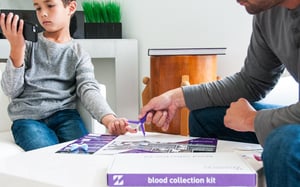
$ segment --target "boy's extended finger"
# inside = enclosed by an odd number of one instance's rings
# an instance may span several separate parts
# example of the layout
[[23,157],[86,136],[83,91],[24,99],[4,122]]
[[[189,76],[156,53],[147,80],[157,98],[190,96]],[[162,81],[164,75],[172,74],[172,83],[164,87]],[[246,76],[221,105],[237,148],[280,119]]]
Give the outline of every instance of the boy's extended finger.
[[13,32],[17,32],[18,30],[17,31],[18,27],[19,17],[20,16],[17,15],[13,16],[13,17],[11,25],[11,28]]
[[24,20],[22,19],[20,19],[19,24],[17,28],[18,30],[16,31],[20,34],[24,33],[23,32],[24,26]]
[[5,23],[5,14],[3,13],[1,13],[0,18],[0,24],[2,31],[5,30],[6,30]]
[[14,13],[8,13],[10,14],[6,15],[5,22],[5,26],[7,31],[10,32],[11,32],[12,26],[12,20],[14,15],[12,14]]
[[128,127],[126,127],[126,131],[132,133],[137,133],[137,129]]

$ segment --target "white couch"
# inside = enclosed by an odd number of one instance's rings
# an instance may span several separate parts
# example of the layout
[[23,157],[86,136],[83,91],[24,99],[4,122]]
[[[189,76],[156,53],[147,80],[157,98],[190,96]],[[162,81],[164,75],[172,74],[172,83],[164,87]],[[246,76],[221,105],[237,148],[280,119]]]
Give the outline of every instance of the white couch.
[[[0,156],[0,160],[3,158],[16,154],[17,154],[24,151],[17,145],[15,143],[13,138],[12,133],[10,128],[12,123],[7,113],[7,108],[9,101],[9,97],[5,96],[0,85],[0,105],[1,103],[0,112],[0,149],[1,151]],[[100,133],[105,132],[105,127],[92,118],[89,113],[85,110],[80,102],[78,104],[78,109],[84,121],[89,132],[96,133]],[[100,84],[101,92],[104,97],[106,97],[106,86],[102,84]],[[5,63],[0,63],[0,79],[1,81],[2,73],[5,67]]]
[[289,105],[297,102],[298,100],[298,96],[299,88],[298,83],[294,80],[292,76],[284,76],[286,77],[281,77],[281,78],[277,84],[274,88],[261,102],[268,103],[272,103],[282,105]]
[[[1,105],[0,110],[0,149],[4,150],[2,152],[1,150],[0,159],[1,159],[11,155],[19,153],[23,151],[20,147],[16,145],[12,136],[11,130],[10,129],[11,125],[11,121],[8,116],[7,111],[7,107],[9,102],[9,98],[5,96],[0,86],[0,101]],[[2,74],[3,68],[4,70],[5,64],[4,63],[0,63],[0,79],[1,81]]]

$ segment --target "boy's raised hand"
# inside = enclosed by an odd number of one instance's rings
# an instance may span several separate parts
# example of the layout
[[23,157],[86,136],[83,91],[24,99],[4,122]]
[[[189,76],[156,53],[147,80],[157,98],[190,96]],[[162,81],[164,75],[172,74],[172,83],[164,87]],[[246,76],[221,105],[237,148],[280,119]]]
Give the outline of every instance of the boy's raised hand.
[[10,56],[11,60],[12,60],[15,67],[21,67],[24,61],[25,51],[25,41],[23,35],[23,29],[24,21],[21,19],[19,19],[19,16],[12,13],[8,13],[10,14],[6,15],[3,13],[1,13],[0,20],[0,24],[3,34],[9,42],[11,47]]

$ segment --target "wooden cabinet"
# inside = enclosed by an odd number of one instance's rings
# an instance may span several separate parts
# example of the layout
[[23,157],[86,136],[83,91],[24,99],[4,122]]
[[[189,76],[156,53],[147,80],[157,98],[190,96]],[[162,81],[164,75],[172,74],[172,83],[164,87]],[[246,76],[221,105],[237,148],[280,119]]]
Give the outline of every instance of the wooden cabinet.
[[[217,80],[217,55],[185,55],[181,56],[150,56],[150,78],[146,77],[143,81],[146,86],[142,94],[143,104],[144,105],[152,98],[161,94],[168,90],[182,86],[192,84],[197,84],[204,83]],[[188,135],[188,118],[189,112],[187,108],[184,108],[176,113],[175,117],[172,121],[167,132],[165,133],[175,134]],[[146,125],[146,130],[149,131],[162,132],[161,129],[152,124],[153,125]]]

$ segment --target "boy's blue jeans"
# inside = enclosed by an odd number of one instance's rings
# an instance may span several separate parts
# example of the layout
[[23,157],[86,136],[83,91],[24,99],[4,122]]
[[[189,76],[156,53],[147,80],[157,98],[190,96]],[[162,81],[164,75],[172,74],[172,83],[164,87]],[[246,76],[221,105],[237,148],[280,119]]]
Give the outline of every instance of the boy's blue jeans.
[[[262,156],[267,185],[269,187],[292,187],[299,186],[300,182],[300,124],[293,124],[289,125],[285,125],[272,131],[265,141],[264,150]],[[189,124],[190,136],[201,137],[214,137],[219,139],[254,143],[258,143],[255,133],[249,132],[239,132],[229,129],[224,126],[223,120],[227,107],[214,107],[190,111]],[[275,108],[281,106],[258,103],[253,103],[252,106],[257,110]]]
[[73,140],[82,137],[88,133],[81,118],[79,113],[74,109],[69,109],[56,112],[47,118],[40,120],[25,119],[15,120],[12,126],[12,132],[16,143],[26,151],[44,147],[67,141]]

